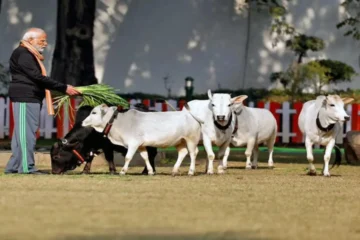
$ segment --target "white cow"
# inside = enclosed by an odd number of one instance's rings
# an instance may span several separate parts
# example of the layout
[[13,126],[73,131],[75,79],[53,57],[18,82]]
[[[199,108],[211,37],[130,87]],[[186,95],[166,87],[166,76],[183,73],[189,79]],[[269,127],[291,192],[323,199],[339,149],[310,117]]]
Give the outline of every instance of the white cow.
[[[301,131],[305,136],[305,142],[307,157],[309,164],[309,175],[316,175],[316,170],[313,164],[314,159],[312,149],[313,144],[317,143],[326,147],[324,158],[325,165],[324,163],[323,176],[330,176],[329,165],[332,150],[335,144],[335,140],[337,135],[342,132],[343,122],[349,120],[350,118],[344,110],[344,104],[348,104],[354,100],[353,98],[341,98],[337,95],[321,96],[316,97],[316,100],[312,100],[305,102],[299,116],[298,124]],[[335,162],[341,160],[341,154],[340,159]]]
[[[191,161],[188,175],[193,175],[195,170],[195,161],[198,150],[197,145],[200,139],[201,129],[200,125],[201,121],[194,118],[186,106],[183,111],[159,112],[141,112],[133,109],[123,112],[120,111],[114,121],[107,136],[113,144],[124,146],[128,149],[125,159],[125,163],[120,174],[126,174],[129,164],[138,149],[146,164],[149,175],[153,175],[153,170],[149,162],[146,146],[158,147],[162,148],[164,147],[175,146],[178,151],[178,159],[184,158],[189,150]],[[103,132],[117,108],[115,107],[109,107],[103,104],[95,107],[87,118],[83,121],[82,126],[90,126],[99,132]]]
[[[246,145],[246,149],[245,153],[246,157],[246,169],[257,168],[258,152],[258,148],[259,144],[266,143],[268,148],[269,155],[268,162],[268,167],[273,167],[273,149],[276,138],[277,132],[277,124],[276,120],[273,115],[270,111],[266,109],[256,108],[251,108],[247,107],[242,104],[236,104],[234,107],[237,118],[238,124],[238,128],[232,137],[231,144],[238,147]],[[226,150],[223,160],[223,165],[226,170],[227,165],[227,161],[230,151],[230,146]],[[251,164],[251,157],[253,157],[253,161]]]
[[[208,89],[208,100],[194,100],[187,102],[194,115],[196,112],[196,117],[204,122],[201,126],[201,134],[203,143],[208,159],[206,166],[208,174],[213,174],[213,163],[215,156],[212,146],[214,144],[219,147],[218,156],[221,159],[230,143],[231,137],[235,128],[236,122],[236,117],[232,110],[233,104],[240,103],[248,96],[242,95],[232,98],[231,98],[230,94],[217,93],[213,94]],[[176,174],[179,167],[180,167],[182,159],[179,159],[175,165],[176,167],[173,173]],[[218,167],[218,173],[225,173],[222,164],[221,160]]]

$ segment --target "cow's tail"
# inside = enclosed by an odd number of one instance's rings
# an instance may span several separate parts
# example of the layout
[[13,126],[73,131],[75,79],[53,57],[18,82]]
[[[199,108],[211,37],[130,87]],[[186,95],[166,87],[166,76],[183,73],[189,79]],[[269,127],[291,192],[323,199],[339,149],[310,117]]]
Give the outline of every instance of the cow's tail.
[[204,121],[203,121],[197,117],[191,112],[190,108],[186,102],[184,106],[186,108],[190,114],[195,120],[201,124],[204,124]]
[[335,153],[335,160],[331,168],[332,169],[335,165],[340,166],[342,158],[342,156],[340,148],[336,145],[334,145]]

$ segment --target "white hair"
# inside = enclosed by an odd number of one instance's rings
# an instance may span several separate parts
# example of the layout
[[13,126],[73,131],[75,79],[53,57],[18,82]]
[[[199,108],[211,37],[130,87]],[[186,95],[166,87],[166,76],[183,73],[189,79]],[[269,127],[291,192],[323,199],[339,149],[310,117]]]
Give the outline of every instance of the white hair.
[[32,38],[36,38],[40,36],[40,35],[45,33],[45,31],[39,28],[32,28],[28,30],[27,30],[25,34],[23,35],[22,40],[28,41],[28,40]]

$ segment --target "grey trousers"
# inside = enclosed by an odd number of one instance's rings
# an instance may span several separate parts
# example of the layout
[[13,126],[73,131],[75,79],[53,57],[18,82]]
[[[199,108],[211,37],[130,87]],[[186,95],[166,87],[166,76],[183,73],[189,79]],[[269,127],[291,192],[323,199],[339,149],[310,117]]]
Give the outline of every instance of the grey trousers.
[[5,169],[5,173],[27,173],[37,171],[35,164],[34,157],[34,153],[36,142],[36,132],[39,126],[40,118],[40,111],[41,107],[39,103],[35,103],[13,102],[14,124],[14,131],[12,137],[11,146],[12,154],[9,160]]

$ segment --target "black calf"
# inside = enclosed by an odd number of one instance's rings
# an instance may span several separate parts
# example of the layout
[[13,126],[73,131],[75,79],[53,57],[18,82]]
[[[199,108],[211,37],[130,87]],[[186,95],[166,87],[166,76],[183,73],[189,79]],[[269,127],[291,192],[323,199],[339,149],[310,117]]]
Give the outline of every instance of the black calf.
[[[112,144],[110,140],[90,127],[82,127],[81,124],[84,119],[90,114],[93,108],[89,106],[82,106],[77,112],[74,126],[65,137],[65,138],[56,142],[52,147],[50,152],[52,169],[52,174],[61,174],[69,170],[73,170],[84,162],[86,163],[82,173],[90,173],[91,164],[95,154],[100,154],[99,150],[102,150],[109,165],[110,174],[115,174],[116,170],[114,162],[114,151],[120,152],[124,157],[128,150],[122,146]],[[151,147],[147,147],[150,163],[155,173],[155,167],[154,160],[157,154],[157,148]],[[148,111],[145,105],[141,104],[134,105],[138,111]],[[147,175],[146,165],[142,173]]]

